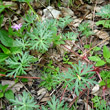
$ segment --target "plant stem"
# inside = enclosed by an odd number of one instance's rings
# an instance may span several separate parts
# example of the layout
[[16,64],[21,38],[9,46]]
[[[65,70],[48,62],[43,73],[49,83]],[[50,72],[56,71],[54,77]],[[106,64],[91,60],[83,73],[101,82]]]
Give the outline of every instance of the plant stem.
[[[22,76],[17,76],[15,77],[20,78],[33,79],[40,79],[40,77],[34,77]],[[7,77],[7,75],[1,74],[0,75],[0,76],[4,76]],[[13,76],[11,76],[11,78],[16,78]],[[10,77],[9,75],[8,77]]]
[[37,20],[40,21],[40,20],[37,13],[35,11],[32,7],[30,3],[28,1],[27,3],[28,5],[34,14],[37,16]]
[[60,101],[61,102],[66,90],[68,86],[67,84],[66,86],[63,93],[61,98]]

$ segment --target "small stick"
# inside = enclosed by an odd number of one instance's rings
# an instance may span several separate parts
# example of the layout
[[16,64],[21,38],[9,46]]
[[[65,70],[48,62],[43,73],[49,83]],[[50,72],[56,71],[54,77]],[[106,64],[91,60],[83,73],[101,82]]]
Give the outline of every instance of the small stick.
[[60,101],[61,102],[64,95],[68,86],[67,84],[62,95]]
[[[71,108],[71,107],[75,101],[78,97],[77,95],[69,105],[69,108]],[[80,93],[79,98],[88,90],[86,89],[85,89],[81,92]]]
[[40,79],[40,77],[34,77],[22,76],[18,76],[14,77],[12,74],[12,76],[8,76],[3,74],[0,74],[0,76],[10,77],[13,78],[17,78],[15,77],[20,78],[33,79]]

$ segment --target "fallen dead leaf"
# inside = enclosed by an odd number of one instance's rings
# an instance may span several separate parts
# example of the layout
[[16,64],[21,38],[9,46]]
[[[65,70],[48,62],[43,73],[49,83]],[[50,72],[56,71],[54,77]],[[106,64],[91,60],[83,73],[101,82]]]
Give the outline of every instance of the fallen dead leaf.
[[91,20],[93,15],[92,14],[91,12],[90,14],[89,14],[84,18],[89,19]]
[[10,1],[3,1],[3,4],[6,5],[10,5],[10,8],[13,10],[17,10],[18,8],[18,7],[17,3]]
[[41,101],[39,102],[44,102],[50,100],[50,96],[48,92],[45,88],[41,88],[38,92],[37,90],[37,95],[38,95],[37,99]]
[[105,0],[96,0],[97,4],[101,4],[105,2]]
[[74,12],[69,8],[61,7],[59,7],[61,11],[63,16],[74,16]]
[[46,95],[39,101],[42,102],[49,101],[50,100],[50,96],[49,93],[44,94]]
[[71,24],[75,27],[78,27],[80,23],[81,23],[83,19],[79,18],[77,18],[73,17],[75,18]]
[[88,104],[85,102],[84,101],[85,106],[85,110],[91,110],[92,109],[89,104]]
[[[10,88],[14,93],[18,91],[20,91],[21,88],[23,87],[23,85],[19,83],[15,83],[15,81],[10,81],[10,80],[1,80],[2,83],[2,85],[5,85],[8,84],[9,85],[8,88]],[[10,87],[11,87],[11,88]]]
[[94,32],[97,36],[97,37],[101,39],[105,39],[110,36],[109,35],[108,33],[104,31],[94,30]]
[[71,40],[66,40],[65,44],[63,45],[57,45],[56,47],[59,52],[60,52],[61,56],[64,56],[65,52],[70,52],[74,43],[75,43],[75,40],[69,41]]
[[28,85],[31,86],[32,86],[33,82],[33,79],[28,79]]
[[44,94],[42,95],[46,94],[47,90],[45,88],[41,88],[41,89],[37,91],[37,95],[40,96],[38,95]]
[[43,10],[44,16],[43,14],[42,20],[44,21],[46,19],[54,18],[58,19],[60,17],[61,13],[61,12],[55,9],[53,8],[55,7],[48,6],[47,8]]
[[93,88],[91,94],[96,95],[96,94],[99,90],[100,88],[98,84],[96,84]]
[[109,94],[110,94],[110,88],[108,88],[104,91],[105,93],[103,95],[103,89],[100,87],[99,87],[98,83],[97,85],[93,87],[91,94],[95,95],[96,96],[100,96],[105,95],[105,96]]
[[[97,6],[93,8],[95,9],[94,10],[97,12],[99,12],[101,8],[102,7]],[[97,15],[96,14],[96,16],[97,16]]]

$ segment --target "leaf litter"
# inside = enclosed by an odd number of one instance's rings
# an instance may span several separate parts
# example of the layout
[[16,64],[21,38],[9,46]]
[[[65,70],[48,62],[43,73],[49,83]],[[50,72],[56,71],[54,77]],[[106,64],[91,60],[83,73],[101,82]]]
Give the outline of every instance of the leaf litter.
[[[41,18],[42,20],[54,18],[58,19],[61,17],[68,16],[66,15],[72,16],[73,20],[70,24],[65,26],[65,27],[61,33],[68,31],[73,31],[79,34],[79,36],[78,35],[79,41],[69,41],[67,40],[63,47],[63,45],[58,45],[54,48],[49,49],[47,53],[41,55],[41,60],[39,65],[37,66],[33,66],[31,71],[30,69],[31,76],[33,73],[33,76],[39,77],[43,76],[41,72],[45,69],[41,66],[43,65],[46,66],[49,62],[49,60],[52,60],[55,67],[54,69],[59,66],[61,72],[62,71],[64,72],[69,70],[66,68],[70,67],[71,69],[71,66],[67,64],[63,65],[63,57],[67,52],[69,57],[73,53],[72,51],[74,50],[74,53],[78,53],[80,55],[79,56],[73,55],[72,56],[69,60],[73,62],[73,64],[75,64],[77,60],[82,58],[77,58],[84,52],[87,53],[85,52],[93,47],[84,48],[84,45],[87,45],[89,40],[94,44],[95,47],[98,43],[100,48],[104,45],[109,45],[109,39],[106,40],[106,38],[109,38],[109,32],[99,28],[103,28],[95,25],[96,21],[95,20],[93,21],[92,19],[96,19],[97,21],[97,15],[95,16],[96,18],[92,18],[93,15],[93,11],[96,10],[96,12],[99,12],[100,8],[104,4],[105,4],[109,3],[104,0],[98,0],[94,2],[94,0],[87,1],[89,0],[79,0],[74,2],[75,6],[71,6],[66,0],[61,4],[63,7],[60,6],[59,8],[53,4],[50,6],[46,5],[45,7],[38,2],[34,2],[37,4],[32,4],[33,7],[40,9],[43,14],[43,16],[41,13]],[[36,97],[34,98],[40,102],[38,103],[42,105],[43,102],[44,106],[48,100],[50,100],[51,95],[50,94],[52,93],[58,97],[60,99],[61,99],[64,89],[63,84],[60,85],[50,91],[47,89],[43,87],[39,87],[39,84],[43,81],[41,80],[32,80],[30,84],[26,82],[24,83],[25,87],[23,87],[23,85],[19,83],[14,84],[16,83],[15,82],[13,78],[11,82],[9,77],[7,81],[3,76],[2,80],[0,80],[3,85],[8,84],[10,85],[11,88],[16,95],[18,92],[22,92],[25,88],[26,89],[31,92],[32,95]],[[90,101],[91,97],[91,95],[102,96],[103,92],[102,88],[98,85],[94,85],[96,86],[91,86],[90,93],[84,92],[82,95],[80,92],[80,96],[77,103],[78,103],[76,108],[81,110],[85,109],[86,110],[91,110],[92,106],[92,102]],[[29,8],[26,4],[24,4],[4,1],[5,6],[6,5],[12,5],[11,9],[16,11],[18,15],[17,14],[12,12],[14,11],[8,10],[8,12],[13,14],[10,16],[14,19],[10,22],[17,24],[22,23],[22,19],[20,23],[20,18],[21,20],[20,13],[23,17]],[[80,38],[79,39],[80,34],[78,30],[79,25],[87,20],[91,20],[89,21],[94,23],[94,25],[93,26],[91,22],[90,25],[92,27],[94,32],[96,34],[91,36],[94,38],[92,42],[91,39],[92,38],[88,38],[84,35]],[[62,99],[70,105],[75,98],[71,96],[73,95],[70,91],[66,90],[65,94]],[[9,25],[8,24],[8,13],[4,12],[4,21],[1,27],[7,30],[8,30]],[[110,98],[109,89],[105,89],[105,99],[110,103],[108,99]],[[100,7],[94,7],[93,3],[94,3],[98,3],[96,5],[100,6]],[[10,103],[6,108],[10,108],[10,109],[7,110],[11,110],[10,106]],[[69,8],[65,7],[65,5],[70,6]],[[96,75],[97,81],[99,80],[97,76]],[[45,3],[41,1],[41,4],[42,2],[45,6]],[[87,103],[89,99],[90,103]],[[0,108],[3,108],[2,104]],[[17,26],[17,30],[20,28],[18,27]],[[13,84],[15,86],[11,87]],[[104,44],[102,41],[104,41],[105,40]],[[83,42],[79,42],[80,40]],[[75,5],[78,4],[79,6]],[[49,66],[52,68],[54,67]],[[72,60],[75,59],[75,61]],[[85,98],[86,102],[84,100]],[[16,27],[12,27],[15,28],[16,28]],[[102,42],[101,44],[99,43]],[[102,54],[104,53],[99,53]],[[33,90],[34,92],[31,91]]]

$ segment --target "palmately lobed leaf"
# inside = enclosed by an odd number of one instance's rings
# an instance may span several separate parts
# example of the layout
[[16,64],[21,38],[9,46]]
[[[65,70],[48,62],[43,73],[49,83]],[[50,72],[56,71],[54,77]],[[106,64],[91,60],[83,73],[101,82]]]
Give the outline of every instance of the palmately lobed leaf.
[[110,4],[103,6],[100,11],[100,12],[95,13],[103,18],[110,18]]
[[[31,66],[29,64],[33,62],[34,61],[34,57],[30,55],[26,52],[24,54],[22,51],[22,53],[15,55],[14,55],[6,60],[6,62],[9,68],[9,71],[8,76],[10,76],[14,75],[15,78],[17,75],[27,74],[25,70],[27,69],[27,67]],[[36,59],[35,60],[36,62]]]
[[79,95],[79,91],[87,87],[90,88],[90,85],[97,84],[97,82],[90,78],[94,75],[95,72],[91,70],[93,70],[92,66],[93,67],[92,65],[82,64],[83,63],[79,61],[79,63],[71,66],[74,68],[70,69],[72,68],[68,68],[68,71],[64,73],[60,73],[57,77],[56,75],[56,79],[54,81],[60,82],[64,82],[65,87],[67,84],[68,86],[68,90],[71,90],[71,92],[74,88],[75,90],[75,94],[76,92],[77,96]]
[[[36,105],[36,102],[34,102],[34,97],[31,97],[30,94],[24,91],[21,96],[20,94],[17,98],[16,96],[15,99],[10,99],[10,102],[14,103],[12,104],[16,106],[15,107],[14,110],[34,110],[36,108],[38,110],[40,109],[38,109],[39,107],[40,106]],[[18,97],[19,97],[19,98],[18,99]]]

